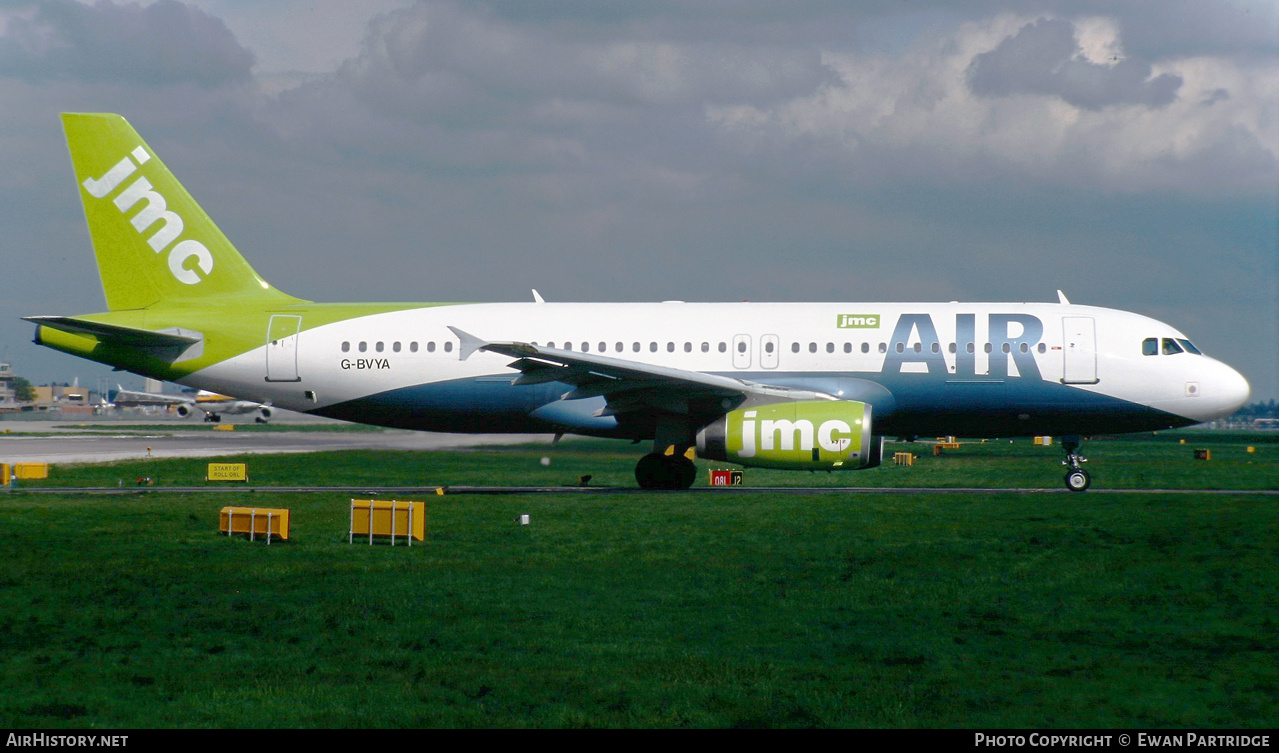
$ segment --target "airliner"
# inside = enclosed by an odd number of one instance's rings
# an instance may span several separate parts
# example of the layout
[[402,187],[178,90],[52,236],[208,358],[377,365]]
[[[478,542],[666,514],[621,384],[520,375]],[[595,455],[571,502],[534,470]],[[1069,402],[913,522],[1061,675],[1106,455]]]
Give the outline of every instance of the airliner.
[[241,400],[205,390],[200,390],[193,396],[191,395],[130,391],[119,385],[114,404],[120,407],[145,406],[173,406],[178,415],[184,418],[201,412],[204,422],[220,423],[222,415],[258,414],[255,418],[255,423],[267,423],[272,415],[271,405],[247,400]]
[[536,294],[523,303],[316,303],[284,294],[259,276],[123,117],[111,114],[63,114],[63,123],[106,298],[107,312],[70,316],[34,316],[35,343],[135,373],[291,410],[387,427],[446,432],[575,434],[652,443],[634,469],[642,489],[683,489],[696,481],[695,458],[777,469],[837,471],[871,468],[881,463],[885,439],[951,435],[969,438],[1056,436],[1065,450],[1066,488],[1081,492],[1092,484],[1080,446],[1084,435],[1158,430],[1197,424],[1232,413],[1248,400],[1249,384],[1233,368],[1204,354],[1184,333],[1153,318],[1125,311],[1073,304],[1059,291],[1055,303],[554,303]]

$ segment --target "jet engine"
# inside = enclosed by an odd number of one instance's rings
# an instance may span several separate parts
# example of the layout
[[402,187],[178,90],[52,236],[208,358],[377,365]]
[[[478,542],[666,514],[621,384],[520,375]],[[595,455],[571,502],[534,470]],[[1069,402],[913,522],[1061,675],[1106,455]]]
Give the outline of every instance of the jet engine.
[[808,400],[741,407],[722,416],[700,430],[697,435],[697,452],[699,457],[751,466],[793,470],[852,470],[878,466],[882,456],[882,438],[874,436],[872,429],[872,407],[869,403],[834,400]]

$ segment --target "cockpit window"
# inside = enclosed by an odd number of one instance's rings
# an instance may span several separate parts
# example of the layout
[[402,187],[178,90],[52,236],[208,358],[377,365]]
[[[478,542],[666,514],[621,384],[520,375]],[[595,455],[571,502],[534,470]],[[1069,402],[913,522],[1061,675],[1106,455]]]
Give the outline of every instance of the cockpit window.
[[1163,338],[1162,345],[1162,351],[1164,355],[1170,355],[1184,352],[1183,348],[1173,338]]
[[1184,339],[1178,338],[1177,342],[1181,344],[1188,352],[1198,355],[1203,355],[1201,351],[1188,340]]
[[1143,355],[1148,356],[1153,356],[1158,354],[1158,338],[1148,338],[1143,341],[1142,348]]

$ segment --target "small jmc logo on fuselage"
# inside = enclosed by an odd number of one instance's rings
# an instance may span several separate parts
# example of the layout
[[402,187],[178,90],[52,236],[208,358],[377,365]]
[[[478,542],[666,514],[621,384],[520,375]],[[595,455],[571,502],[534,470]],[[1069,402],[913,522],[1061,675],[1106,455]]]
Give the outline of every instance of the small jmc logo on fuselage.
[[845,314],[839,314],[837,317],[837,328],[868,329],[879,328],[881,320],[880,315]]

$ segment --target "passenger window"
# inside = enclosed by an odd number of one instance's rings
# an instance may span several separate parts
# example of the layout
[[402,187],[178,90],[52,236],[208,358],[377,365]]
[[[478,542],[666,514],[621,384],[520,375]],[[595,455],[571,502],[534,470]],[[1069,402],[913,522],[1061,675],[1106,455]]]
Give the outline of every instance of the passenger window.
[[852,344],[850,343],[845,343],[844,346],[844,353],[848,354],[853,352],[852,351]]
[[641,344],[638,342],[633,342],[632,350],[636,353],[639,353],[641,349]]
[[1047,347],[1045,343],[1042,342],[1038,344],[1038,353],[1042,354],[1046,353]]
[[809,347],[809,352],[812,353],[816,353],[817,351],[817,344],[814,342],[810,342]]
[[773,342],[770,341],[765,343],[765,352],[771,355],[774,351],[775,346]]
[[718,345],[718,351],[721,353],[725,353],[727,349],[726,343],[721,341]]
[[350,351],[350,341],[344,341],[341,347],[341,351],[345,353]]
[[1184,352],[1180,345],[1173,339],[1169,338],[1164,338],[1162,342],[1162,350],[1164,355],[1172,355]]
[[401,342],[397,341],[393,343],[392,348],[393,352],[399,353],[401,350]]
[[684,352],[689,353],[693,352],[692,351],[692,345],[689,341],[684,344]]
[[433,353],[436,348],[434,341],[427,342],[427,351]]
[[444,352],[452,352],[453,344],[450,340],[444,343]]
[[383,352],[384,346],[383,342],[380,341],[375,344],[375,348],[376,352]]
[[739,353],[745,353],[747,349],[747,345],[745,341],[740,341],[737,345],[737,349]]
[[1158,342],[1157,338],[1148,338],[1143,341],[1142,350],[1143,355],[1148,356],[1153,356],[1158,354]]
[[418,342],[414,341],[410,343],[410,352],[416,353],[418,350]]
[[878,346],[878,352],[882,354],[887,353],[887,347],[886,343],[881,342]]
[[650,352],[657,352],[658,348],[658,344],[655,342],[650,342]]
[[826,352],[829,353],[834,353],[834,344],[828,342],[826,346]]
[[675,344],[672,342],[668,342],[667,347],[667,351],[673,353],[675,350]]
[[360,353],[366,352],[367,348],[367,343],[362,341],[358,344],[358,349]]
[[701,344],[701,352],[705,353],[709,352],[710,348],[708,341]]
[[800,351],[800,343],[796,342],[792,344],[792,352],[795,353],[799,353]]
[[869,353],[870,348],[869,343],[862,343],[861,350],[863,354]]

